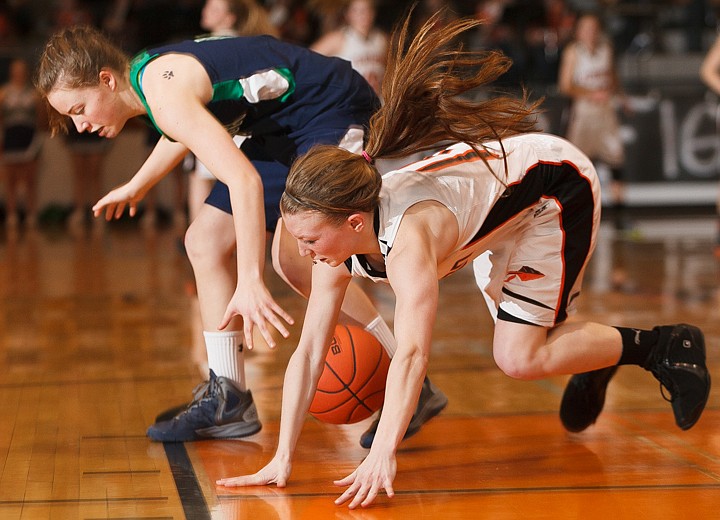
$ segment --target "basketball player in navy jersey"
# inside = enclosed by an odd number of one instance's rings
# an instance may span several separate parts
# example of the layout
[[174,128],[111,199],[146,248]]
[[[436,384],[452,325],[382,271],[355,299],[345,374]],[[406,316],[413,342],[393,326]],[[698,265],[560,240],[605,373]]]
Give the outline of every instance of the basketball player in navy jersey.
[[[293,164],[280,204],[285,228],[297,239],[300,254],[313,259],[312,287],[300,342],[288,365],[283,394],[281,430],[276,455],[254,475],[220,479],[218,485],[243,486],[274,483],[285,487],[290,476],[294,449],[320,374],[345,291],[354,275],[390,284],[396,296],[395,322],[397,350],[390,363],[383,409],[372,448],[354,472],[334,483],[348,488],[335,502],[352,508],[370,505],[381,491],[392,497],[397,464],[396,451],[411,418],[425,378],[438,303],[438,281],[470,263],[495,322],[493,352],[497,365],[511,377],[527,380],[572,373],[561,404],[561,419],[567,430],[580,431],[594,423],[602,408],[608,382],[618,365],[637,365],[651,372],[670,393],[676,424],[682,429],[691,428],[701,416],[710,391],[703,333],[696,327],[683,324],[634,329],[570,320],[596,240],[600,218],[600,185],[592,162],[572,144],[560,137],[531,132],[534,106],[521,99],[501,95],[477,102],[462,96],[498,78],[511,64],[502,54],[452,52],[455,38],[478,25],[476,20],[460,20],[438,29],[436,14],[408,45],[408,23],[392,38],[391,57],[383,86],[384,104],[371,121],[366,149],[358,156],[334,146],[317,146]],[[451,140],[445,149],[381,177],[373,159],[407,156],[410,151],[427,150]]]
[[[131,217],[142,197],[190,151],[220,180],[186,233],[185,245],[195,274],[210,371],[209,380],[196,389],[193,401],[172,418],[158,421],[147,432],[151,440],[177,442],[202,439],[246,437],[262,428],[244,374],[243,345],[253,348],[253,329],[256,325],[271,349],[276,345],[271,327],[286,337],[292,319],[274,300],[263,282],[266,230],[274,230],[279,213],[278,203],[291,162],[317,143],[331,143],[359,153],[367,123],[379,101],[366,81],[344,61],[326,57],[267,36],[236,38],[212,37],[172,44],[142,52],[131,61],[99,32],[91,27],[71,27],[58,32],[49,39],[40,61],[36,84],[53,109],[53,128],[61,129],[68,117],[79,131],[114,139],[132,116],[146,117],[163,136],[131,181],[107,194],[93,207],[96,216],[119,218],[128,207]],[[273,246],[274,268],[299,293],[309,295],[310,260],[299,258],[293,243],[277,234]],[[390,352],[394,351],[394,337],[365,294],[355,287],[343,309],[349,322],[359,323],[379,339]],[[447,398],[428,382],[412,433],[447,404]],[[249,136],[238,149],[231,136],[240,134]]]

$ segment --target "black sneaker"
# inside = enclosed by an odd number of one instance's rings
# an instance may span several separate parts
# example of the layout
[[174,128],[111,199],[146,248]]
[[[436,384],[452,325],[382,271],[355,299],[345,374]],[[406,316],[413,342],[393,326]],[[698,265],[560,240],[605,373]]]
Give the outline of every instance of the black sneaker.
[[574,375],[569,380],[563,395],[560,407],[560,418],[565,429],[571,432],[581,432],[595,423],[604,406],[607,387],[611,379],[617,371],[618,365]]
[[207,439],[221,439],[245,437],[258,432],[261,428],[250,390],[241,392],[230,379],[217,376],[210,370],[210,379],[206,390],[203,395],[175,417],[167,421],[159,422],[148,428],[147,435],[151,440],[161,442],[183,442]]
[[653,329],[659,331],[659,340],[645,363],[644,368],[650,370],[670,394],[669,398],[662,394],[672,405],[676,423],[683,431],[691,428],[699,419],[704,409],[710,392],[711,380],[706,365],[706,356],[703,332],[697,327],[685,324],[658,326]]
[[193,396],[193,400],[190,402],[175,406],[164,411],[157,415],[155,419],[156,423],[169,420],[176,416],[185,410],[204,395],[209,385],[209,380],[206,380],[195,387],[192,392]]
[[[422,425],[441,412],[447,406],[448,400],[447,396],[430,382],[429,378],[425,377],[416,410],[409,424],[403,439],[406,439],[418,432]],[[378,426],[380,418],[380,412],[377,416],[368,429],[360,436],[360,445],[367,449],[371,448]]]

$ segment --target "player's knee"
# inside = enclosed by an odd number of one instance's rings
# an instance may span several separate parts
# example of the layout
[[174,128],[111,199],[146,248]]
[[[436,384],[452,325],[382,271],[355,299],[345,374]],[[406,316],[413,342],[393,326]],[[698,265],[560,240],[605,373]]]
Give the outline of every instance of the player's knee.
[[279,258],[279,255],[275,254],[275,251],[273,250],[271,259],[274,272],[284,280],[288,283],[288,279],[286,273],[286,269],[282,258]]
[[194,266],[210,263],[218,263],[225,250],[225,246],[218,242],[219,237],[211,232],[203,226],[195,221],[188,228],[185,234],[184,245],[190,263]]
[[497,365],[506,375],[515,379],[522,380],[533,380],[542,377],[537,369],[537,363],[534,355],[527,349],[518,346],[494,345],[493,352],[494,358]]
[[186,231],[184,239],[184,244],[186,252],[191,263],[193,263],[197,258],[200,251],[200,245],[199,234],[195,226],[191,224]]
[[302,266],[295,262],[280,255],[273,255],[272,260],[272,265],[275,272],[292,288],[303,296],[308,297],[310,290],[309,272],[306,268],[303,272]]
[[272,265],[275,272],[288,284],[297,291],[306,296],[309,294],[309,287],[305,287],[306,283],[305,278],[298,270],[297,266],[293,261],[282,256],[273,254],[272,261]]

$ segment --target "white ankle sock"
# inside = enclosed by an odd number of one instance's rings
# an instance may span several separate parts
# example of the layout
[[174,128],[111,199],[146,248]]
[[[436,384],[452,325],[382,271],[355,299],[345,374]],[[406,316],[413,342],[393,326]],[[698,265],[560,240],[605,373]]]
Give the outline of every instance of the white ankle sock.
[[219,377],[225,377],[235,382],[239,389],[244,392],[246,388],[244,368],[244,357],[241,331],[221,332],[212,332],[204,331],[203,334],[205,339],[208,361],[208,367]]
[[370,322],[364,329],[369,332],[378,339],[385,349],[391,359],[394,355],[397,348],[397,344],[393,334],[386,323],[381,316],[378,316]]

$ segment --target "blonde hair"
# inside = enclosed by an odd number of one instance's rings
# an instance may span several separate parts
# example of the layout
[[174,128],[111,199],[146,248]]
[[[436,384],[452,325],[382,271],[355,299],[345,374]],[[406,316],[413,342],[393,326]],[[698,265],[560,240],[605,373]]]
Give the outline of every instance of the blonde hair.
[[[477,148],[484,141],[501,139],[518,134],[536,130],[532,116],[540,101],[529,104],[526,93],[521,98],[500,94],[478,101],[464,95],[480,87],[486,87],[510,68],[512,61],[499,51],[466,52],[457,41],[458,37],[482,23],[474,19],[455,20],[438,29],[436,22],[443,15],[442,11],[432,16],[419,30],[416,36],[408,42],[410,15],[393,34],[388,54],[388,63],[382,86],[383,106],[371,117],[366,152],[370,157],[397,158],[438,147],[439,143],[450,141],[466,142]],[[321,146],[313,148],[295,162],[290,171],[280,205],[282,213],[293,214],[301,211],[316,210],[337,221],[356,211],[371,211],[378,205],[381,178],[375,167],[366,158],[335,146]]]

